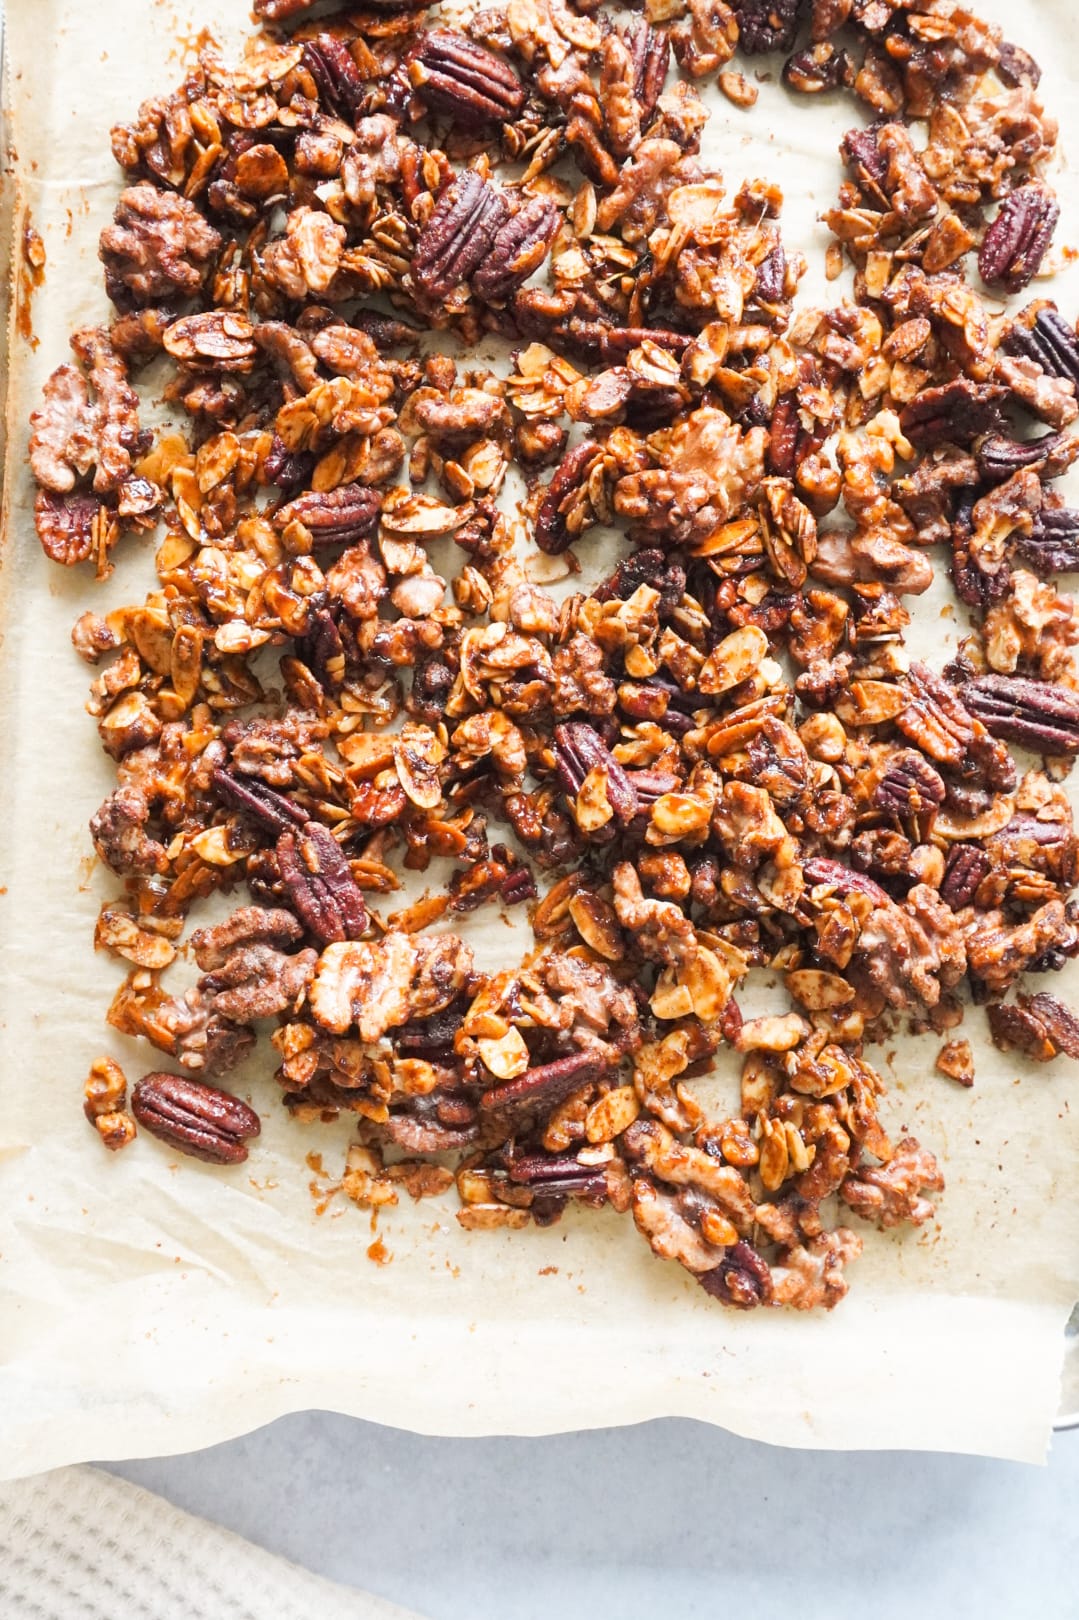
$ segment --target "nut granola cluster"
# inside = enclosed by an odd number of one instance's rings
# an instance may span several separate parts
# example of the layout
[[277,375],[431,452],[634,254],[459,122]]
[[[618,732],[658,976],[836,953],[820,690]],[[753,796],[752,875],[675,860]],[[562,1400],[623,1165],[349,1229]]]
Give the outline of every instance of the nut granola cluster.
[[[944,1034],[959,1023],[964,980],[1002,1048],[1079,1057],[1079,1020],[1046,991],[1005,999],[1022,974],[1054,971],[1079,952],[1079,846],[1062,781],[1079,750],[1076,608],[1054,580],[1079,566],[1079,518],[1053,489],[1078,453],[1079,336],[1047,298],[1003,314],[965,278],[966,258],[996,292],[1018,293],[1041,267],[1059,210],[1042,172],[1056,140],[1032,58],[952,0],[649,0],[644,13],[608,15],[590,0],[509,0],[454,21],[389,3],[309,22],[305,0],[261,0],[269,24],[234,67],[208,45],[179,91],[146,101],[112,139],[127,184],[100,245],[112,323],[78,331],[31,422],[37,529],[50,558],[107,573],[121,535],[158,528],[157,586],[141,603],[78,619],[75,649],[99,669],[89,702],[118,783],[92,820],[93,845],[124,891],[101,910],[95,943],[131,964],[108,1021],[172,1059],[133,1088],[134,1119],[177,1149],[223,1164],[243,1161],[259,1117],[215,1082],[250,1054],[267,1019],[286,1106],[301,1117],[357,1116],[343,1190],[368,1207],[457,1188],[466,1229],[551,1223],[571,1200],[626,1212],[657,1256],[678,1261],[725,1305],[834,1306],[862,1242],[833,1209],[888,1228],[928,1221],[944,1179],[930,1150],[881,1123],[882,1082],[864,1052],[901,1017]],[[853,261],[853,299],[795,309],[803,261],[783,248],[779,189],[760,179],[731,190],[701,156],[703,77],[746,106],[757,91],[731,64],[736,53],[785,52],[784,82],[799,94],[845,86],[874,116],[845,137],[830,270]],[[944,671],[910,658],[903,634],[943,559],[972,626]],[[536,949],[518,966],[485,975],[453,924],[481,907],[528,907]],[[87,1112],[110,1147],[134,1135],[122,1070],[102,1059],[88,1081]],[[724,1044],[743,1061],[738,1116],[709,1113],[693,1087]],[[601,527],[624,537],[623,560],[589,592],[571,590]],[[786,1010],[744,1017],[738,989],[754,967],[778,976]],[[246,901],[179,947],[189,913],[218,890]],[[156,433],[141,427],[134,378],[146,372],[172,411]],[[397,911],[390,896],[438,857],[450,877]],[[972,1084],[969,1043],[948,1042],[941,1072]],[[162,979],[181,948],[201,974],[183,993]],[[469,359],[481,338],[509,355],[497,371]],[[511,468],[528,491],[516,516],[503,496]]]

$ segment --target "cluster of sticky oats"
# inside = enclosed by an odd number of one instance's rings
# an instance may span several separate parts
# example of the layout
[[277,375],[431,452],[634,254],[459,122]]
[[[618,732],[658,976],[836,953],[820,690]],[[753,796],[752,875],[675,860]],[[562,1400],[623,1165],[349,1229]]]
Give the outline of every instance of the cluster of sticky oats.
[[[1075,457],[1079,339],[1050,302],[993,317],[961,273],[972,248],[987,283],[1016,292],[1038,271],[1058,212],[1040,170],[1054,143],[1031,58],[949,0],[674,0],[622,21],[560,0],[510,0],[452,28],[384,3],[254,41],[238,69],[207,50],[178,93],[146,102],[112,142],[130,182],[100,243],[114,323],[78,333],[32,424],[38,531],[49,556],[105,572],[122,531],[162,524],[157,589],[141,604],[78,621],[76,648],[102,668],[90,704],[119,780],[91,827],[99,856],[126,884],[101,914],[96,941],[133,964],[109,1020],[176,1060],[134,1087],[134,1116],[174,1146],[223,1163],[242,1160],[258,1117],[210,1084],[251,1050],[258,1020],[272,1019],[286,1103],[306,1116],[350,1110],[360,1119],[344,1191],[368,1206],[445,1190],[451,1173],[414,1157],[455,1150],[464,1226],[553,1221],[571,1199],[628,1210],[657,1255],[678,1260],[726,1304],[834,1305],[859,1239],[821,1214],[829,1197],[882,1226],[927,1220],[943,1178],[930,1151],[887,1135],[863,1043],[898,1013],[943,1033],[958,1023],[965,975],[997,1038],[1043,1059],[1079,1052],[1077,1020],[1049,994],[1002,1000],[1021,973],[1054,970],[1079,949],[1076,836],[1060,781],[1079,748],[1074,605],[1051,581],[1079,564],[1079,519],[1051,489]],[[758,180],[732,196],[698,153],[706,112],[690,81],[714,74],[730,99],[749,105],[755,89],[728,65],[736,48],[789,52],[784,79],[799,92],[846,85],[878,115],[841,147],[850,175],[829,224],[856,264],[855,302],[793,315],[801,262],[783,252],[777,188]],[[975,629],[944,674],[909,659],[902,636],[942,545]],[[530,903],[538,950],[524,965],[482,976],[464,939],[428,927],[487,905]],[[181,996],[160,982],[195,901],[245,883],[252,902],[189,941],[202,977]],[[621,529],[629,549],[600,587],[557,601],[539,585],[568,572],[595,524]],[[708,1118],[692,1086],[723,1042],[744,1056],[739,1117]],[[508,377],[418,350],[428,328],[515,344]],[[123,1074],[104,1062],[90,1078],[87,1108],[110,1146],[131,1137]],[[178,429],[144,433],[128,373],[164,356]],[[735,994],[750,968],[780,972],[789,1010],[743,1019]],[[388,915],[384,898],[437,855],[456,863],[445,890]],[[495,501],[513,464],[528,480],[529,556]],[[950,1041],[941,1071],[970,1084],[970,1047]],[[431,564],[432,541],[462,554],[450,582]],[[306,11],[304,0],[263,0],[270,21]],[[1043,759],[1021,776],[1008,742]]]

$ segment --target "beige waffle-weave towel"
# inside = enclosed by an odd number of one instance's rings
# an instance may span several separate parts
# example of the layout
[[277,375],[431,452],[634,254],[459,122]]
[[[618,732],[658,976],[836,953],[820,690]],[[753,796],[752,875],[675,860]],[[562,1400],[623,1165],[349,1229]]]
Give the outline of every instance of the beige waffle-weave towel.
[[0,1485],[0,1617],[4,1620],[421,1620],[418,1616],[377,1597],[343,1588],[263,1551],[230,1532],[181,1511],[151,1493],[92,1468],[77,1467]]

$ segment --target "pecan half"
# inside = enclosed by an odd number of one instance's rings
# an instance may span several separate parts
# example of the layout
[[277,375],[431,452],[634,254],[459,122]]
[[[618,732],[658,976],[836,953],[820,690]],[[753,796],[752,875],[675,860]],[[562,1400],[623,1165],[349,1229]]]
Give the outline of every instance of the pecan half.
[[1059,217],[1059,207],[1051,190],[1042,181],[1032,181],[1016,189],[1004,200],[996,217],[986,231],[978,256],[979,273],[986,285],[1002,287],[1008,293],[1016,293],[1029,284],[1038,271]]
[[697,1280],[706,1292],[723,1303],[741,1309],[749,1309],[771,1302],[773,1293],[772,1277],[768,1265],[751,1245],[742,1239],[727,1249],[722,1263],[714,1269],[698,1274]]
[[647,127],[663,90],[670,59],[670,40],[667,32],[651,27],[643,17],[635,17],[627,24],[624,34],[634,65],[634,96],[638,106],[642,127]]
[[608,1192],[603,1168],[582,1164],[574,1157],[568,1155],[526,1154],[512,1161],[509,1170],[509,1179],[516,1184],[532,1187],[547,1195],[567,1195],[581,1198],[587,1201],[604,1201]]
[[978,888],[991,869],[991,859],[984,849],[972,844],[959,843],[952,846],[949,852],[940,889],[941,898],[955,912],[971,903]]
[[1050,365],[1045,368],[1053,371],[1062,378],[1069,378],[1079,386],[1079,340],[1074,327],[1069,324],[1054,306],[1045,306],[1038,311],[1035,317],[1034,328],[1043,350],[1050,358]]
[[360,938],[370,924],[365,903],[338,842],[322,823],[310,821],[302,831],[283,831],[277,841],[276,852],[282,882],[289,902],[312,936],[323,945]]
[[76,494],[65,498],[46,489],[38,489],[35,499],[35,528],[43,550],[50,559],[65,566],[73,566],[90,559],[95,547],[95,526],[104,510],[101,501],[92,496]]
[[593,440],[585,440],[567,452],[553,475],[538,509],[535,526],[535,540],[539,549],[549,554],[557,554],[567,549],[574,537],[567,524],[568,513],[581,492],[596,461],[602,453],[602,447]]
[[1057,685],[1025,677],[990,674],[964,683],[958,690],[958,695],[968,712],[982,723],[991,736],[1050,756],[1079,754],[1079,694]]
[[566,792],[572,796],[578,794],[586,778],[592,770],[600,769],[606,773],[606,798],[616,819],[625,825],[638,813],[639,803],[637,793],[627,773],[616,761],[596,731],[584,722],[568,722],[556,726],[554,733],[556,761],[559,777]]
[[469,127],[496,122],[512,122],[522,110],[526,97],[525,89],[513,68],[501,57],[453,29],[438,27],[425,31],[414,49],[408,67],[409,80],[428,110],[449,116],[455,123]]
[[519,1076],[487,1089],[480,1098],[481,1109],[491,1112],[509,1109],[517,1110],[539,1105],[548,1110],[572,1091],[597,1078],[603,1072],[604,1064],[595,1054],[577,1052],[526,1070]]
[[1067,508],[1043,508],[1035,518],[1029,536],[1018,532],[1014,537],[1014,555],[1017,560],[1025,563],[1042,576],[1079,571],[1079,510]]
[[1006,353],[1032,360],[1050,375],[1079,384],[1079,340],[1074,330],[1052,305],[1037,310],[1032,325],[1027,314],[1009,323],[1001,341],[1001,347]]
[[813,885],[833,885],[839,893],[850,892],[862,893],[872,899],[875,905],[884,906],[891,904],[889,896],[872,878],[865,874],[851,869],[838,862],[825,857],[814,856],[805,861],[803,869],[806,879]]
[[258,1114],[239,1098],[206,1084],[166,1072],[150,1072],[137,1083],[132,1094],[131,1108],[138,1123],[151,1134],[188,1155],[216,1164],[239,1164],[248,1158],[247,1140],[259,1136],[261,1127]]
[[924,389],[900,412],[900,424],[905,435],[919,448],[925,449],[944,443],[968,445],[981,434],[999,429],[1003,424],[1001,406],[1008,394],[1008,389],[998,384],[977,383],[964,378],[958,378],[948,383]]
[[1073,1059],[1079,1059],[1079,1018],[1056,998],[1046,993],[1040,993],[1031,997],[1019,996],[1015,1005],[989,1005],[987,1013],[994,1044],[1003,1051],[1018,1048],[1037,1061],[1051,1061],[1061,1053]]
[[1022,469],[1035,469],[1044,481],[1061,476],[1079,455],[1079,439],[1057,431],[1029,440],[1016,440],[1005,434],[990,433],[975,446],[974,452],[979,470],[986,481],[994,483],[1006,480]]
[[317,84],[322,102],[332,110],[353,121],[364,95],[364,82],[354,59],[345,42],[327,33],[323,33],[304,43],[303,64]]
[[945,784],[937,771],[915,750],[905,749],[898,751],[890,757],[874,791],[873,802],[877,808],[896,815],[918,815],[936,808],[943,802],[945,795]]
[[906,683],[909,696],[909,703],[896,717],[896,725],[910,741],[937,763],[953,768],[959,768],[966,758],[975,734],[969,711],[954,688],[921,661],[911,664]]
[[508,209],[501,193],[474,170],[468,169],[459,174],[443,192],[418,242],[412,262],[413,275],[420,289],[432,299],[444,298],[469,278],[484,261],[500,228],[508,216]]
[[538,268],[546,256],[560,223],[561,216],[551,203],[544,198],[537,196],[528,199],[519,210],[502,225],[495,236],[488,254],[472,278],[472,290],[487,303],[504,303]]
[[283,530],[293,523],[300,523],[310,534],[312,544],[349,544],[372,535],[377,527],[381,499],[377,491],[360,484],[349,484],[327,492],[306,491],[277,510],[273,520],[277,530]]
[[277,835],[292,828],[306,826],[309,819],[307,813],[257,778],[239,776],[216,766],[211,773],[212,784],[222,799],[233,807],[245,812]]

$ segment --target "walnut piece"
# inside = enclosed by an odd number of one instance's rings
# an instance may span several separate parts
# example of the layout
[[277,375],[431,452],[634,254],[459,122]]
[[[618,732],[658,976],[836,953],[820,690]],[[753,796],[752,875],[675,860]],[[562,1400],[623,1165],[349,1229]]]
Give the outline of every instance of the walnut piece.
[[330,944],[319,957],[308,996],[313,1017],[325,1030],[344,1035],[354,1023],[363,1041],[371,1042],[410,1019],[427,1017],[449,1005],[467,981],[472,969],[472,950],[453,933],[422,939],[391,929],[378,943],[348,942]]
[[934,1206],[922,1193],[943,1191],[944,1180],[933,1154],[911,1137],[905,1137],[898,1144],[889,1163],[873,1168],[860,1167],[845,1180],[839,1189],[841,1198],[855,1212],[884,1230],[906,1223],[920,1225],[933,1218]]

